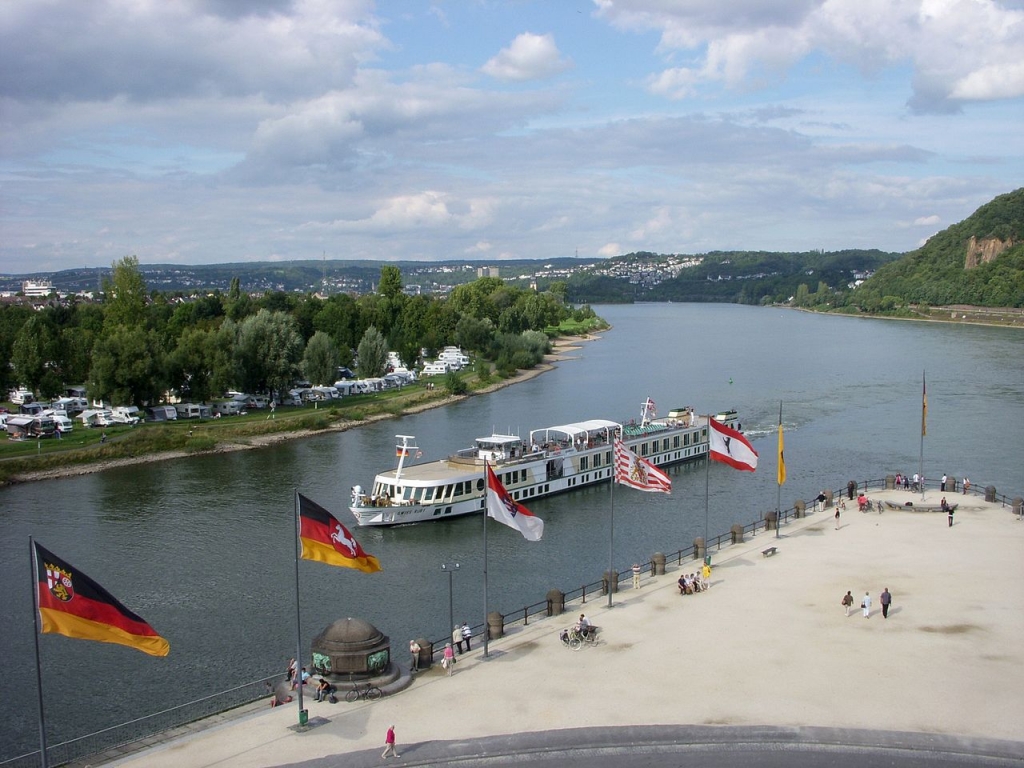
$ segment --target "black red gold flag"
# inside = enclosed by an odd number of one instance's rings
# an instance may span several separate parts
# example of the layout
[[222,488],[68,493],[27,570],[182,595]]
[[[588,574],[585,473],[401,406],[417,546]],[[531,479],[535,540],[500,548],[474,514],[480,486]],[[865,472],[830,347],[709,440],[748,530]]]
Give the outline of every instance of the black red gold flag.
[[381,567],[377,558],[366,553],[352,535],[330,512],[299,493],[299,511],[301,550],[301,558],[337,566],[351,568],[367,573],[380,571]]
[[81,571],[35,543],[38,605],[42,633],[55,633],[74,638],[119,644],[135,648],[153,656],[166,656],[169,652],[169,643],[144,620],[126,607],[101,586]]

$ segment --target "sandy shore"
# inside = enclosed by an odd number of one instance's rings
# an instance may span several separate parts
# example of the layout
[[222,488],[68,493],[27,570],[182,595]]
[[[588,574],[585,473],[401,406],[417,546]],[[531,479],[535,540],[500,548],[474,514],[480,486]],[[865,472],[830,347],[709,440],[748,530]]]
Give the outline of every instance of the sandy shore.
[[[448,397],[413,406],[404,410],[403,415],[412,414],[449,405],[467,398],[491,393],[536,377],[550,370],[560,361],[572,359],[574,353],[580,349],[583,343],[599,339],[601,335],[596,333],[581,337],[557,339],[552,344],[553,350],[540,365],[530,370],[520,371],[512,378],[498,380],[487,387],[469,394]],[[95,473],[115,468],[193,457],[197,454],[183,451],[167,451],[142,455],[21,473],[12,476],[9,480],[11,484],[63,478]],[[331,432],[343,432],[369,423],[398,417],[393,414],[385,413],[372,415],[360,420],[342,420],[320,430],[295,430],[251,437],[242,442],[222,442],[204,454],[231,452],[258,449],[288,441],[300,439]]]

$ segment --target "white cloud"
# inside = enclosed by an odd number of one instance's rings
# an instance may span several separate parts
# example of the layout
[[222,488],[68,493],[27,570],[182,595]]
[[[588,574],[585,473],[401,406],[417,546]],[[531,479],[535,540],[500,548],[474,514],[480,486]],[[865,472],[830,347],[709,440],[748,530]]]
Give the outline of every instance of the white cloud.
[[609,242],[597,249],[598,256],[609,258],[620,255],[624,252],[623,251],[619,243],[613,242]]
[[914,220],[913,224],[916,226],[927,226],[931,227],[939,225],[941,222],[941,217],[937,215],[930,215],[928,216],[920,217]]
[[540,35],[529,33],[522,33],[515,38],[509,47],[503,49],[482,67],[481,71],[490,76],[500,80],[513,81],[524,81],[544,79],[552,77],[571,67],[571,61],[562,57],[551,34]]

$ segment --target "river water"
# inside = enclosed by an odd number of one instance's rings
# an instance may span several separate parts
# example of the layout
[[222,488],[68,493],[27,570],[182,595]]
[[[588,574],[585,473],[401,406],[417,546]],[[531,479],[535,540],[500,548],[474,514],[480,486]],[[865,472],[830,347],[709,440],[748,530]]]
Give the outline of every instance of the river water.
[[[652,396],[660,413],[690,404],[700,413],[735,408],[762,461],[757,473],[742,473],[718,464],[674,467],[672,496],[617,489],[614,498],[614,557],[618,568],[688,546],[708,528],[713,536],[776,507],[776,428],[781,400],[788,479],[781,496],[783,509],[828,487],[919,469],[922,373],[927,372],[929,410],[923,469],[930,479],[947,472],[1014,497],[1024,492],[1024,335],[1012,329],[844,318],[738,305],[644,304],[596,307],[615,327],[543,376],[445,408],[254,451],[152,464],[0,489],[0,569],[4,630],[0,635],[3,694],[0,698],[0,759],[37,748],[29,535],[101,583],[170,640],[171,654],[160,660],[123,647],[44,635],[40,641],[49,740],[64,740],[281,671],[296,648],[293,503],[295,489],[334,511],[385,569],[374,575],[302,561],[298,570],[304,646],[331,621],[349,616],[365,618],[391,637],[395,656],[403,662],[409,637],[441,638],[448,632],[448,579],[440,564],[459,562],[452,584],[456,620],[480,625],[484,618],[482,517],[386,529],[356,529],[346,509],[351,485],[369,486],[375,473],[394,463],[394,434],[415,434],[426,461],[439,458],[494,430],[525,434],[533,428],[594,418],[638,418],[642,400]],[[535,501],[530,509],[546,521],[544,541],[531,543],[492,522],[488,530],[488,609],[507,612],[542,600],[549,588],[571,589],[599,579],[609,560],[609,488],[605,486]]]

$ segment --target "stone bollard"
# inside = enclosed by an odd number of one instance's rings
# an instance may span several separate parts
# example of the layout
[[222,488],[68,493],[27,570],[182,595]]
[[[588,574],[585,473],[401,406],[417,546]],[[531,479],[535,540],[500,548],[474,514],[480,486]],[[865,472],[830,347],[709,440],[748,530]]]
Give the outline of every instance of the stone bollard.
[[504,631],[503,623],[504,619],[502,614],[496,611],[494,611],[487,614],[488,636],[490,640],[498,639],[503,637]]
[[666,557],[664,553],[657,552],[652,555],[651,566],[651,575],[653,576],[664,575],[666,570]]
[[744,540],[744,527],[740,524],[735,524],[730,528],[732,544],[742,543]]
[[1013,514],[1020,516],[1024,516],[1024,498],[1018,497],[1013,498],[1012,506]]
[[618,592],[618,572],[613,570],[614,571],[605,571],[602,576],[602,594],[607,595],[609,591],[609,582],[611,585],[611,592],[616,593]]
[[831,489],[827,489],[823,492],[825,496],[824,508],[828,508],[833,506],[833,492]]
[[548,590],[546,597],[547,601],[547,616],[554,616],[562,614],[565,608],[565,593],[557,589]]
[[415,640],[420,645],[420,650],[418,656],[418,670],[428,669],[432,666],[433,646],[425,637],[420,637]]
[[694,550],[694,559],[703,559],[706,555],[706,549],[704,537],[696,537],[693,544]]
[[996,498],[997,492],[995,487],[990,485],[985,488],[985,502],[996,502]]
[[805,516],[805,508],[806,504],[804,500],[799,499],[794,502],[794,517],[799,520]]
[[778,518],[778,513],[774,511],[770,511],[765,514],[765,527],[766,531],[776,530],[778,526],[777,520]]
[[895,490],[895,475],[886,475],[885,477],[884,484],[885,490]]

